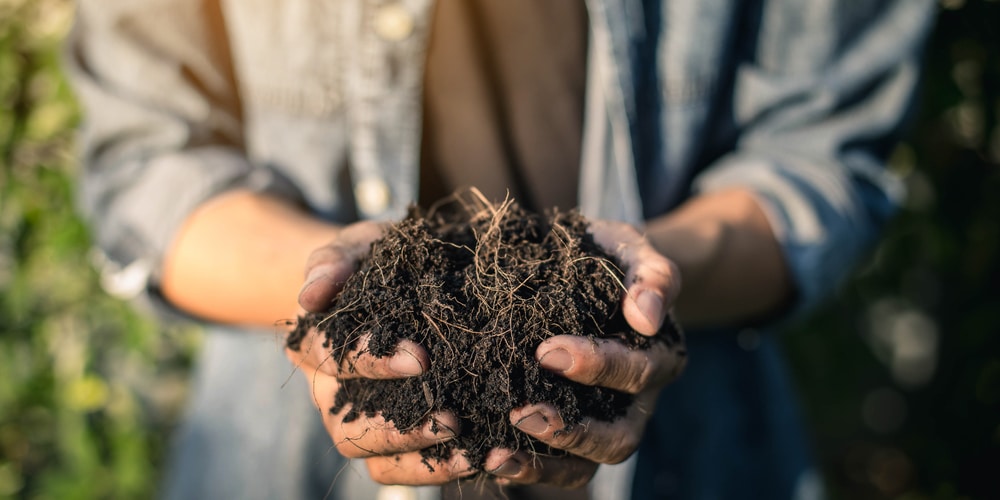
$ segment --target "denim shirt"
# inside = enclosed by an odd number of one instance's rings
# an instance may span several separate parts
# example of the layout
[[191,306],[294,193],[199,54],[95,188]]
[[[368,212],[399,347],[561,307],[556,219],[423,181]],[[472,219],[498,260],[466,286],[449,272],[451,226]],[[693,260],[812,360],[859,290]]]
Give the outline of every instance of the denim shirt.
[[[124,297],[156,292],[160,261],[182,222],[198,205],[228,189],[252,189],[296,200],[327,220],[398,219],[418,193],[422,69],[433,2],[427,0],[81,0],[67,55],[67,68],[86,112],[81,131],[81,206],[94,224],[106,288]],[[913,102],[922,45],[933,19],[933,0],[668,0],[586,0],[590,22],[583,150],[578,198],[585,215],[637,223],[666,213],[693,195],[738,186],[752,191],[764,207],[797,287],[796,311],[804,311],[830,294],[876,237],[902,196],[900,185],[885,169],[886,158]],[[793,408],[787,384],[768,347],[752,357],[762,391]],[[808,460],[797,450],[780,480],[774,478],[774,498],[789,497]],[[718,348],[705,348],[706,360],[735,344],[729,336]],[[709,333],[691,342],[712,345],[717,339]],[[692,365],[698,364],[698,345],[692,345]],[[715,498],[711,493],[691,494],[687,497]],[[733,405],[717,397],[711,405]]]

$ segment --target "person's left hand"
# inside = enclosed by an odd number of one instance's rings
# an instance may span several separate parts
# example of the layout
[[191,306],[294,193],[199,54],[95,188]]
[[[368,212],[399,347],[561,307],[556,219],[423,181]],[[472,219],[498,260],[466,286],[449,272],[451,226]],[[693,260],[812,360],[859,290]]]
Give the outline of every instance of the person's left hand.
[[[612,422],[589,419],[568,428],[555,407],[544,403],[534,404],[515,409],[510,414],[511,421],[516,427],[542,442],[571,453],[564,457],[533,457],[522,451],[494,450],[487,457],[485,468],[503,482],[526,483],[546,483],[568,488],[581,487],[591,479],[600,463],[613,464],[623,462],[638,448],[645,426],[653,411],[660,389],[679,375],[687,361],[684,346],[656,342],[648,350],[634,350],[615,340],[594,341],[580,336],[559,335],[545,341],[536,349],[536,357],[542,366],[576,382],[615,389],[634,395],[634,399],[625,416]],[[597,221],[591,223],[590,230],[598,244],[618,259],[625,269],[627,290],[622,300],[623,313],[630,326],[643,335],[652,336],[658,332],[680,291],[680,274],[675,264],[657,252],[635,228],[625,223]]]

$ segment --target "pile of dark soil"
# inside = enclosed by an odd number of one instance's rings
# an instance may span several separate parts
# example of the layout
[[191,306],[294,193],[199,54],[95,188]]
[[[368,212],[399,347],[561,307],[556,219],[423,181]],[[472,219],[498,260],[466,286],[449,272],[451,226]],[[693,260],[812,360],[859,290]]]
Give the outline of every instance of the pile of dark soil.
[[403,432],[423,426],[433,411],[450,410],[461,419],[461,433],[456,439],[424,451],[425,458],[448,458],[454,449],[464,449],[472,466],[481,468],[487,451],[495,446],[541,454],[561,454],[512,427],[508,415],[513,408],[536,402],[553,403],[569,426],[588,416],[608,422],[623,415],[632,397],[617,391],[575,383],[541,368],[533,355],[540,342],[552,336],[566,334],[617,339],[635,348],[645,348],[655,341],[677,342],[680,335],[669,320],[656,338],[640,335],[628,326],[619,310],[624,288],[619,267],[586,233],[587,221],[576,212],[529,213],[511,201],[496,206],[469,194],[423,213],[416,208],[374,245],[328,312],[300,317],[296,330],[288,337],[289,346],[296,349],[309,328],[316,327],[325,335],[334,360],[343,361],[363,333],[371,333],[368,350],[377,357],[392,355],[399,340],[411,339],[429,350],[431,368],[419,377],[394,380],[345,379],[331,412],[338,412],[347,404],[353,405],[345,420],[380,413]]

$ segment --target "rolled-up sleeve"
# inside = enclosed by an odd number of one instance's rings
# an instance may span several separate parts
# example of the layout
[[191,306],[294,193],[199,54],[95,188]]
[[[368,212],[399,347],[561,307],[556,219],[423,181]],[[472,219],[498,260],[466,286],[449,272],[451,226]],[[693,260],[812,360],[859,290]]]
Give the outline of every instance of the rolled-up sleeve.
[[161,262],[181,224],[200,204],[226,190],[247,189],[295,196],[294,191],[276,171],[249,163],[243,148],[241,109],[226,40],[225,27],[219,5],[209,0],[85,0],[78,2],[76,23],[67,43],[66,70],[85,112],[79,142],[82,163],[79,202],[95,233],[106,289],[120,296],[136,295],[155,286]]
[[698,175],[694,182],[695,192],[708,192],[736,186],[753,190],[768,216],[799,292],[795,310],[807,309],[829,295],[874,242],[903,196],[901,185],[885,168],[886,159],[913,103],[919,75],[919,65],[924,39],[933,21],[934,3],[928,0],[897,0],[881,2],[822,1],[804,2],[783,0],[762,2],[761,25],[751,56],[737,68],[732,110],[739,138],[737,147]]

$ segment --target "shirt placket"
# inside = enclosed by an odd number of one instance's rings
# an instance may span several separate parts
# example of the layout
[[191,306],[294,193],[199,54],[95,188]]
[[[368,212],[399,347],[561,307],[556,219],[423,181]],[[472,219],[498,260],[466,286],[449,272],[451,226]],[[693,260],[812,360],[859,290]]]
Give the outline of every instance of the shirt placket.
[[401,217],[416,195],[421,115],[420,111],[421,77],[426,39],[426,26],[431,0],[393,0],[350,3],[343,22],[352,24],[341,31],[355,34],[353,45],[356,49],[345,51],[348,69],[346,86],[351,106],[349,111],[352,185],[358,212],[365,219],[392,219]]

